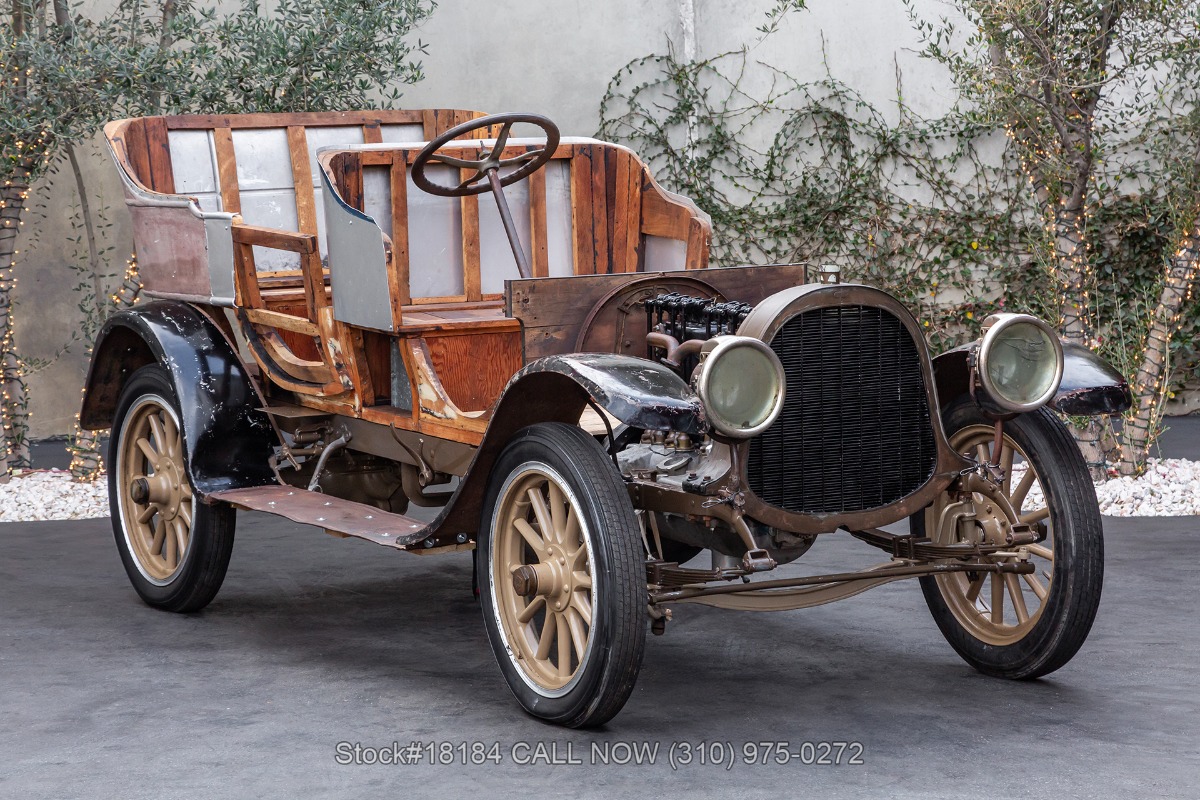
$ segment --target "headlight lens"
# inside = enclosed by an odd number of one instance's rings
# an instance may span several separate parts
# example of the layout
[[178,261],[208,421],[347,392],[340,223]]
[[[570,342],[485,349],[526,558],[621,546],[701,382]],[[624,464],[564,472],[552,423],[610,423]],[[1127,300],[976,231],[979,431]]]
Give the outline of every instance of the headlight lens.
[[978,370],[980,381],[992,401],[1009,411],[1024,412],[1042,406],[1052,398],[1058,389],[1063,374],[1063,356],[1061,344],[1055,332],[1043,321],[1033,316],[1021,314],[998,314],[985,321],[986,330],[979,349]]
[[775,353],[759,339],[736,336],[721,336],[706,342],[702,352],[702,361],[697,370],[696,386],[711,425],[718,433],[741,438],[753,436],[768,428],[775,420],[783,406],[785,383],[783,367]]

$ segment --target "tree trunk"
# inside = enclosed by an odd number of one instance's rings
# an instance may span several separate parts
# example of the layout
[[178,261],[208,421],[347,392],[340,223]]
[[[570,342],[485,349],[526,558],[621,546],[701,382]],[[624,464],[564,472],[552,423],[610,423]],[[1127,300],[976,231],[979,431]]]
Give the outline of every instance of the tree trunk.
[[1178,324],[1180,315],[1188,301],[1197,278],[1197,269],[1200,258],[1200,219],[1196,219],[1183,238],[1178,249],[1168,262],[1162,291],[1151,320],[1140,365],[1133,382],[1136,406],[1125,422],[1119,470],[1125,475],[1137,474],[1142,470],[1150,445],[1155,441],[1168,374],[1170,342]]
[[28,179],[34,166],[25,162],[14,167],[4,186],[0,186],[0,479],[6,478],[15,469],[28,467],[29,459],[26,388],[22,373],[22,364],[16,352],[14,340],[13,295],[19,226],[28,192]]

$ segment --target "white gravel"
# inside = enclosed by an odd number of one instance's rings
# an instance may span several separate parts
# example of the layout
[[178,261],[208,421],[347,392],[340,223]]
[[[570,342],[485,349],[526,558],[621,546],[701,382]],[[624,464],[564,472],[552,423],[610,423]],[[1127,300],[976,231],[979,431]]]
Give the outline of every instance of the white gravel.
[[[1200,515],[1200,462],[1183,459],[1149,459],[1146,473],[1136,478],[1113,478],[1096,486],[1101,513],[1112,516],[1177,516]],[[0,485],[0,522],[97,518],[109,516],[106,478],[91,483],[74,481],[66,470],[30,471]],[[1037,508],[1041,503],[1040,487],[1034,485],[1025,503],[1027,509]],[[1013,481],[1019,481],[1023,471],[1020,464],[1014,468]]]

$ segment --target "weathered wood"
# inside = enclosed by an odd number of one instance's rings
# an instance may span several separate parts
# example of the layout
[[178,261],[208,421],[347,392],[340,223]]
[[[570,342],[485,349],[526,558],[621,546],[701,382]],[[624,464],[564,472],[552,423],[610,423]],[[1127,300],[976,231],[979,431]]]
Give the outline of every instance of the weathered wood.
[[176,193],[166,125],[161,117],[149,117],[144,120],[145,143],[148,162],[150,187],[157,192],[172,194]]
[[[514,281],[510,285],[509,314],[522,323],[525,357],[529,359],[576,351],[582,330],[594,308],[616,291],[627,285],[636,285],[646,290],[660,284],[673,291],[675,286],[707,287],[724,299],[756,303],[773,293],[806,282],[806,266],[797,264],[744,268],[712,269],[697,273],[675,272],[601,275]],[[614,306],[590,320],[593,329],[611,334],[618,351],[644,356],[645,323],[639,308],[634,314],[623,313]],[[627,334],[618,344],[614,341],[619,324]]]
[[640,162],[630,153],[624,150],[610,151],[612,164],[610,168],[613,178],[613,188],[611,192],[609,206],[611,214],[609,228],[612,238],[610,250],[614,272],[638,272],[641,249],[641,234],[640,230],[642,170]]
[[403,160],[397,160],[391,164],[389,172],[391,195],[392,221],[392,257],[389,263],[389,286],[393,292],[394,322],[400,325],[402,314],[398,309],[409,303],[411,298],[410,281],[410,258],[408,220],[407,173],[407,163]]
[[335,181],[342,199],[353,208],[361,212],[364,210],[362,155],[359,151],[345,151],[338,154],[331,160],[330,164],[334,172]]
[[314,234],[293,232],[279,229],[248,225],[236,221],[231,232],[234,242],[303,254],[315,253],[317,249],[317,239]]
[[496,333],[478,333],[468,336],[427,336],[425,340],[433,366],[447,394],[457,407],[464,411],[481,411],[489,408],[499,396],[510,378],[523,366],[520,335],[517,331]]
[[233,244],[234,258],[234,267],[235,301],[239,308],[260,309],[264,307],[264,302],[259,290],[251,244],[239,242],[235,239]]
[[[463,272],[464,300],[477,301],[481,299],[481,265],[480,242],[479,195],[460,197],[461,233]],[[461,170],[461,179],[468,179],[474,170]]]
[[365,144],[382,144],[382,135],[380,125],[378,121],[372,121],[362,126],[363,134],[363,140]]
[[548,277],[549,271],[547,217],[547,191],[545,169],[534,172],[529,178],[530,232],[530,254],[533,277]]
[[302,317],[286,313],[259,308],[245,308],[243,311],[247,319],[253,324],[284,330],[312,337],[320,336],[320,332],[316,324]]
[[281,128],[291,125],[299,125],[308,127],[343,126],[375,124],[421,124],[425,112],[418,110],[366,110],[360,111],[269,113],[260,113],[233,115],[183,115],[162,117],[169,130],[207,129],[223,127],[232,129]]
[[225,127],[213,128],[214,143],[218,164],[218,178],[223,210],[229,213],[241,214],[240,197],[240,189],[238,181],[236,160],[230,127]]
[[124,130],[123,140],[125,147],[125,152],[131,171],[147,189],[154,190],[152,182],[148,148],[147,148],[144,119],[133,119]]
[[290,158],[294,184],[298,223],[301,232],[316,235],[318,230],[316,215],[313,177],[308,152],[307,139],[304,127],[290,124],[287,129]]
[[588,146],[576,147],[571,163],[570,172],[572,188],[571,211],[573,238],[574,271],[576,275],[594,274],[598,271],[597,256],[594,244],[593,219],[593,162],[592,148]]

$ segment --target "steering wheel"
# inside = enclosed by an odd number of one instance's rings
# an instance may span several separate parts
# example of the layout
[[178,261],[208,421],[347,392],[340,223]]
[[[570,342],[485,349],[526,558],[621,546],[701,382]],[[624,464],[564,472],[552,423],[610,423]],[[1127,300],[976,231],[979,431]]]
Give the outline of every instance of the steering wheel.
[[[541,115],[529,113],[505,113],[481,117],[451,128],[427,144],[416,156],[410,171],[413,182],[424,191],[438,196],[457,197],[474,195],[518,182],[539,169],[554,156],[560,137],[559,130],[551,120]],[[471,132],[497,125],[502,125],[493,147],[480,158],[475,160],[438,153],[446,144]],[[540,127],[546,136],[545,147],[510,158],[501,158],[515,123],[527,123]],[[426,170],[431,162],[467,170],[475,170],[474,174],[454,186],[439,185],[428,178]],[[500,168],[518,166],[513,172],[500,176]]]

